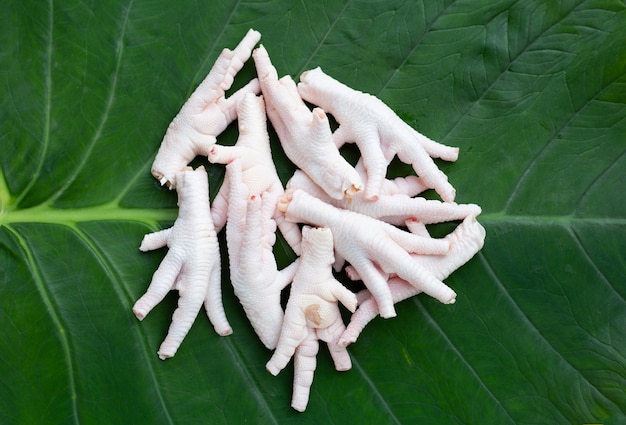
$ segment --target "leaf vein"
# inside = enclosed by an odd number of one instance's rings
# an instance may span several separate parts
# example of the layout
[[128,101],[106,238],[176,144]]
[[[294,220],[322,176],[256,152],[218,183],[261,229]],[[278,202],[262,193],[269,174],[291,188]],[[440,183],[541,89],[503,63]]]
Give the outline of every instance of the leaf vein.
[[94,133],[83,155],[81,160],[74,169],[72,175],[70,175],[62,186],[53,194],[49,198],[44,204],[48,205],[54,202],[75,180],[85,166],[101,135],[114,103],[124,51],[124,39],[130,13],[134,0],[129,0],[127,5],[122,10],[121,26],[116,43],[116,59],[115,67],[108,93],[106,104]]
[[43,117],[44,123],[42,137],[42,144],[37,163],[37,165],[29,182],[15,201],[16,206],[20,204],[34,186],[44,167],[45,159],[50,143],[52,99],[52,65],[54,53],[53,41],[54,39],[54,0],[49,0],[48,21],[49,30],[47,34],[47,39],[44,71],[45,75]]
[[610,164],[599,174],[590,183],[587,187],[582,193],[576,204],[574,206],[574,211],[577,211],[587,196],[593,189],[602,179],[606,175],[623,159],[626,154],[626,149]]
[[518,190],[522,185],[531,171],[538,162],[541,157],[546,151],[553,141],[557,139],[558,135],[576,119],[595,99],[599,97],[614,83],[622,76],[617,76],[615,78],[597,91],[576,110],[574,110],[572,114],[560,127],[555,129],[550,137],[545,142],[542,148],[535,154],[526,167],[513,187],[509,196],[503,208],[504,211],[507,211],[514,200]]
[[313,52],[308,56],[308,58],[297,73],[297,75],[301,74],[306,69],[313,58],[319,51],[332,31],[352,2],[352,0],[349,0],[344,3],[344,5],[335,18],[330,24],[326,32],[319,41]]
[[71,394],[71,406],[73,415],[74,423],[78,425],[79,421],[77,402],[76,378],[74,374],[74,361],[71,354],[69,338],[67,334],[61,317],[52,301],[51,296],[46,289],[45,283],[36,261],[34,254],[29,246],[26,238],[17,230],[10,226],[5,226],[16,239],[23,252],[25,259],[34,281],[38,292],[49,314],[51,319],[58,331],[58,335],[61,345],[65,362],[67,366],[67,376]]
[[[477,97],[475,101],[469,104],[462,113],[457,121],[450,128],[441,139],[442,144],[452,134],[457,127],[470,112],[474,106],[480,103],[485,97],[489,91],[493,89],[496,84],[507,72],[511,72],[511,68],[516,61],[525,53],[531,51],[531,47],[545,34],[569,16],[579,5],[585,2],[583,1],[569,10],[557,21],[543,29],[535,38],[531,40],[513,56],[510,55],[510,48],[509,51],[509,62],[506,66],[491,83],[487,86],[479,97]],[[525,35],[528,39],[528,34]]]
[[426,310],[421,302],[416,299],[415,302],[424,317],[427,318],[430,324],[441,336],[446,343],[450,346],[452,350],[468,369],[473,377],[478,381],[480,385],[495,402],[500,406],[502,410],[510,420],[512,424],[516,422],[495,395],[491,391],[473,367],[444,331],[434,319]]
[[372,390],[374,394],[381,402],[381,404],[384,409],[389,415],[389,419],[394,421],[394,423],[399,424],[401,423],[392,410],[388,403],[384,398],[376,386],[361,366],[356,358],[352,358],[352,366],[356,369]]
[[421,43],[426,35],[435,24],[441,16],[442,16],[455,4],[455,0],[449,3],[439,14],[437,14],[431,22],[427,22],[427,24],[423,31],[416,40],[412,48],[408,54],[404,57],[402,61],[395,69],[386,81],[379,90],[376,96],[380,98],[385,90],[398,73],[399,71],[406,63],[411,56],[421,44]]
[[235,369],[240,371],[244,380],[249,383],[248,388],[261,407],[267,412],[268,416],[271,420],[271,423],[278,425],[280,422],[275,416],[265,397],[263,397],[257,382],[249,371],[248,365],[243,357],[234,345],[232,338],[224,338],[225,345],[232,356],[238,364],[243,366]]
[[[122,284],[119,275],[115,273],[113,267],[95,241],[91,238],[77,226],[68,226],[87,246],[91,251],[99,264],[102,268],[112,284],[116,294],[122,304],[130,311],[130,305],[132,302],[132,297],[128,290]],[[145,360],[145,364],[155,388],[159,403],[163,406],[163,412],[165,413],[168,423],[173,424],[175,423],[171,417],[164,398],[154,370],[152,366],[151,353],[145,332],[138,330],[138,327],[134,327],[135,332],[141,335],[138,338]],[[89,307],[85,309],[89,312]]]
[[[546,346],[559,359],[572,370],[572,373],[578,375],[589,387],[593,391],[613,405],[614,403],[602,393],[583,375],[581,371],[577,369],[548,341],[525,313],[506,288],[501,280],[496,273],[494,269],[483,253],[479,253],[478,255],[487,272],[492,278],[506,299],[510,304],[518,313],[520,317],[528,327]],[[564,418],[566,417],[562,410],[565,409],[565,406],[557,405],[551,398],[546,397],[555,407]]]
[[[568,230],[577,248],[586,261],[591,265],[593,269],[602,279],[602,280],[607,287],[610,288],[613,295],[613,299],[619,299],[622,303],[626,303],[626,299],[623,298],[621,294],[617,291],[611,281],[600,269],[592,258],[588,251],[585,247],[580,238],[580,236],[575,227],[569,227]],[[590,334],[591,337],[597,340],[594,336]]]

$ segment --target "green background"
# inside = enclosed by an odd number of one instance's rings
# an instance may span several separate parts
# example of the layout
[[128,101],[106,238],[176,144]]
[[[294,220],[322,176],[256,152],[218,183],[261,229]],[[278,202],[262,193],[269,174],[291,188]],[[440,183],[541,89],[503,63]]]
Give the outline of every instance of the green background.
[[[202,424],[207,423],[547,424],[622,423],[626,410],[626,201],[626,6],[623,1],[474,1],[320,0],[315,2],[267,1],[3,1],[0,16],[0,424]],[[457,303],[448,307],[421,295],[397,305],[397,319],[375,319],[351,348],[352,371],[336,373],[325,347],[321,347],[308,410],[301,415],[290,408],[292,365],[274,378],[263,367],[271,355],[255,337],[224,276],[224,304],[235,334],[219,338],[201,314],[175,357],[161,362],[156,355],[177,300],[174,292],[141,323],[132,315],[131,306],[145,290],[165,251],[142,253],[137,248],[144,234],[170,225],[176,216],[175,193],[159,187],[148,171],[168,124],[209,69],[223,47],[234,47],[249,28],[257,29],[279,73],[297,78],[302,71],[318,66],[349,86],[379,96],[410,124],[433,139],[462,149],[457,163],[439,163],[457,190],[457,201],[481,204],[487,236],[484,250],[445,281],[458,292]],[[274,157],[283,180],[293,171],[273,136]],[[224,168],[210,168],[211,196],[217,192]],[[239,87],[255,75],[248,63],[234,83]],[[276,248],[281,267],[294,256],[281,243]],[[232,125],[218,142],[232,145],[238,135]],[[391,174],[405,174],[411,169],[395,162]]]

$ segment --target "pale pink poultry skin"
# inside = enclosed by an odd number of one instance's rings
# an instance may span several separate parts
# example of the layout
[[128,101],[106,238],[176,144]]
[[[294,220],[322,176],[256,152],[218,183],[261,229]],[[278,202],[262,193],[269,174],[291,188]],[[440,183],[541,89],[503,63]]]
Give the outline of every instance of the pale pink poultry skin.
[[[415,255],[414,258],[429,272],[438,279],[444,280],[453,272],[470,260],[483,246],[486,233],[484,228],[476,221],[475,216],[469,216],[453,231],[444,238],[450,242],[450,251],[444,255]],[[370,292],[366,289],[358,293],[359,307],[352,316],[349,324],[339,342],[342,347],[355,342],[365,326],[379,314],[378,304]],[[395,304],[420,293],[421,290],[410,284],[405,280],[397,276],[389,276],[388,283]],[[354,269],[347,269],[348,275],[351,279],[356,280],[361,279]],[[423,231],[417,222],[407,223],[410,227],[417,226]]]
[[397,116],[395,112],[375,96],[358,91],[347,86],[326,74],[319,67],[302,73],[297,89],[303,99],[321,108],[335,117],[340,125],[333,135],[336,146],[340,147],[345,143],[356,143],[361,153],[363,162],[367,172],[367,178],[365,186],[365,198],[376,199],[379,195],[388,165],[396,155],[404,163],[411,164],[419,177],[439,194],[444,201],[450,202],[454,201],[456,191],[449,182],[446,175],[433,162],[432,157],[440,158],[449,161],[455,161],[458,156],[458,148],[446,146],[429,139],[416,131]]
[[347,261],[355,268],[378,303],[381,316],[387,318],[396,316],[392,295],[385,279],[379,272],[380,268],[386,273],[394,273],[405,279],[424,292],[446,304],[455,302],[456,293],[441,281],[425,270],[410,254],[414,253],[438,255],[447,253],[449,249],[449,241],[416,235],[397,228],[389,224],[361,214],[337,208],[318,199],[301,190],[287,191],[278,208],[284,212],[287,220],[330,228],[334,238],[334,245],[337,255]]
[[342,371],[351,369],[351,360],[345,348],[337,344],[345,329],[337,302],[340,302],[353,313],[357,302],[356,296],[333,277],[332,273],[333,255],[333,237],[330,229],[304,227],[302,234],[302,252],[299,265],[292,284],[278,344],[273,355],[266,365],[267,370],[274,375],[278,375],[294,355],[294,379],[292,401],[292,407],[299,411],[304,411],[308,403],[310,389],[316,365],[316,356],[319,346],[318,340],[326,341],[337,370]]
[[363,183],[357,172],[340,154],[333,141],[328,117],[322,109],[316,108],[311,112],[299,95],[294,81],[288,75],[279,79],[277,72],[272,64],[265,48],[261,45],[252,54],[256,67],[261,89],[265,99],[267,114],[279,138],[285,154],[293,163],[304,171],[333,198],[338,199],[351,196],[362,189]]
[[178,306],[173,315],[171,324],[166,337],[159,349],[158,354],[161,359],[173,357],[192,325],[200,309],[204,303],[208,316],[217,333],[223,336],[231,334],[232,330],[226,318],[221,297],[221,271],[219,247],[216,233],[211,218],[208,191],[208,177],[204,167],[194,170],[190,169],[176,173],[179,213],[174,225],[170,228],[146,235],[141,243],[140,250],[148,251],[168,246],[168,251],[154,275],[147,291],[133,306],[133,312],[140,321],[163,299],[170,290],[178,290],[180,296]]
[[163,185],[167,184],[171,189],[176,187],[176,172],[181,171],[198,155],[206,156],[216,142],[217,138],[236,117],[236,109],[239,102],[247,93],[259,93],[260,89],[258,80],[254,79],[229,97],[225,98],[225,93],[232,85],[235,76],[249,58],[254,47],[260,39],[260,33],[251,29],[234,50],[224,49],[221,53],[207,76],[187,100],[169,126],[151,168],[152,175]]
[[250,189],[243,179],[243,173],[240,160],[236,159],[227,166],[229,181],[228,220],[226,224],[226,234],[231,280],[235,294],[239,300],[253,328],[263,344],[270,349],[276,348],[283,319],[283,311],[280,298],[281,292],[292,280],[298,264],[297,260],[282,270],[278,270],[277,264],[272,250],[276,240],[276,224],[273,218],[276,200],[272,194],[265,192],[259,195],[250,193]]
[[353,211],[372,217],[397,226],[403,226],[406,221],[415,217],[425,224],[439,223],[448,221],[461,220],[470,215],[477,215],[481,213],[481,208],[474,204],[459,204],[452,202],[443,202],[436,200],[428,200],[422,197],[413,197],[402,191],[411,187],[406,178],[399,178],[392,180],[385,180],[376,200],[366,199],[364,192],[359,192],[349,199],[336,200],[331,198],[304,173],[297,169],[287,184],[287,189],[301,189],[313,196],[336,207]]
[[[297,224],[285,221],[284,217],[276,207],[277,201],[284,195],[284,189],[275,167],[272,156],[267,128],[264,100],[262,96],[256,96],[252,93],[247,93],[238,104],[237,110],[239,135],[236,145],[230,146],[214,145],[209,152],[208,159],[210,163],[228,164],[235,160],[239,161],[242,174],[242,180],[248,187],[250,194],[259,195],[265,191],[264,199],[274,204],[274,212],[272,217],[276,222],[280,231],[295,252],[299,253],[300,233]],[[212,203],[212,215],[217,233],[221,230],[226,222],[228,214],[229,184],[229,173],[227,172],[221,187]]]

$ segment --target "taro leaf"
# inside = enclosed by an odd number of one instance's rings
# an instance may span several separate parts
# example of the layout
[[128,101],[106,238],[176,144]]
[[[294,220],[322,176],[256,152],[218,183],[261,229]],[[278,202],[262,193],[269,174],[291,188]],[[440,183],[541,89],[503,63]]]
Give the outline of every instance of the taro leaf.
[[[530,0],[416,1],[384,0],[295,2],[283,1],[98,1],[28,2],[7,0],[0,11],[1,212],[0,217],[0,422],[4,424],[61,423],[127,424],[272,423],[467,423],[494,424],[619,423],[626,412],[626,203],[623,198],[626,169],[626,7],[623,1],[554,1]],[[168,123],[209,69],[222,48],[234,46],[250,26],[258,30],[280,73],[297,77],[303,70],[318,66],[350,86],[379,96],[412,125],[435,140],[462,148],[457,163],[439,163],[457,189],[457,201],[480,203],[488,236],[483,251],[446,280],[460,295],[452,307],[421,296],[398,304],[398,319],[374,320],[351,350],[353,370],[336,373],[324,347],[320,352],[308,410],[301,415],[290,408],[292,366],[273,378],[263,367],[271,355],[254,336],[224,276],[224,305],[236,333],[226,338],[215,336],[205,316],[199,316],[175,358],[162,362],[155,356],[177,302],[174,292],[141,323],[129,309],[145,289],[164,252],[140,253],[137,248],[143,234],[169,225],[176,216],[175,197],[152,179],[148,170]],[[293,169],[273,139],[276,162],[284,179]],[[212,197],[218,188],[223,170],[213,166],[210,176]],[[255,74],[249,63],[235,81],[241,86]],[[219,142],[234,143],[237,131],[231,126]],[[294,256],[276,246],[282,266]],[[391,172],[405,174],[409,168],[396,164]]]

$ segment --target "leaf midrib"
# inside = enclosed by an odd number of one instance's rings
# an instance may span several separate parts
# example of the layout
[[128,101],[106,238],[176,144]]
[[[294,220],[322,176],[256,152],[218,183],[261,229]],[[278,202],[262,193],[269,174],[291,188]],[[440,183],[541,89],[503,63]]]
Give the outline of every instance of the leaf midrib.
[[177,208],[163,208],[159,209],[143,208],[124,208],[112,203],[97,206],[81,208],[58,209],[45,205],[19,210],[0,211],[0,226],[18,223],[41,223],[67,225],[85,222],[104,221],[128,221],[142,223],[153,226],[157,223],[167,221],[175,221],[177,214]]
[[[143,223],[152,226],[159,222],[174,221],[177,216],[177,208],[127,208],[121,207],[115,202],[90,207],[59,209],[44,205],[23,209],[0,211],[0,226],[16,223],[41,223],[66,225],[72,223],[103,221],[129,221]],[[572,226],[579,223],[597,225],[626,225],[626,217],[583,217],[572,214],[562,215],[512,215],[505,212],[482,213],[477,219],[484,225],[508,223],[514,224],[545,225],[555,225]]]

